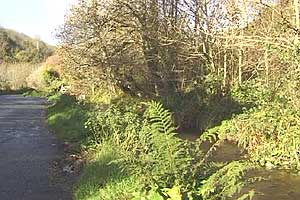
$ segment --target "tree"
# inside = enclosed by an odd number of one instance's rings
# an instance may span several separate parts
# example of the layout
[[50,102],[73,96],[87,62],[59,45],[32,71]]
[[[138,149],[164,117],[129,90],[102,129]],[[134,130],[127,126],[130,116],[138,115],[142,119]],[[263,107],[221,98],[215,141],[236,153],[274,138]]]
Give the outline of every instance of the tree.
[[[102,84],[109,85],[112,90],[118,88],[133,95],[156,96],[161,97],[171,95],[183,95],[192,89],[203,85],[207,75],[211,75],[217,80],[223,79],[223,87],[218,83],[215,89],[216,93],[226,92],[233,86],[255,77],[261,77],[268,84],[277,72],[285,68],[282,55],[294,50],[295,46],[291,39],[297,37],[297,26],[298,21],[294,19],[298,12],[297,0],[293,3],[283,0],[279,1],[271,0],[267,1],[245,0],[230,1],[226,0],[193,0],[189,1],[179,0],[81,0],[71,11],[59,35],[63,44],[61,50],[70,72],[97,87]],[[274,55],[273,51],[280,52]],[[295,14],[291,14],[291,8]]]

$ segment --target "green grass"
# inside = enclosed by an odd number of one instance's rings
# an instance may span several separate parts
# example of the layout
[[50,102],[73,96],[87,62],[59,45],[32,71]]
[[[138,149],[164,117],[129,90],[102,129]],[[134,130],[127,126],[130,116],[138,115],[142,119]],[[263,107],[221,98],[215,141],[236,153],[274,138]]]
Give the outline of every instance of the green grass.
[[[138,192],[141,186],[140,185],[137,177],[131,176],[121,170],[117,163],[112,162],[119,158],[119,152],[117,151],[118,147],[108,142],[104,142],[101,147],[93,148],[89,148],[87,157],[89,157],[77,184],[75,187],[74,195],[76,200],[127,200],[132,199],[134,192]],[[82,105],[78,104],[74,97],[63,95],[53,95],[48,98],[53,104],[48,109],[48,123],[51,128],[58,136],[60,138],[69,142],[76,142],[83,143],[87,137],[87,131],[84,127],[88,114],[88,109]],[[40,93],[36,92],[30,95],[40,95]]]
[[84,127],[84,124],[87,118],[88,112],[83,106],[78,104],[73,96],[59,95],[49,96],[50,101],[54,102],[52,106],[49,107],[48,112],[48,123],[52,130],[57,134],[60,139],[66,140],[70,142],[79,142],[83,140],[87,135],[87,131]]
[[131,176],[125,172],[121,170],[119,166],[114,162],[118,157],[119,153],[116,150],[119,149],[112,144],[107,142],[102,145],[92,154],[90,159],[87,165],[85,166],[78,184],[75,190],[75,199],[80,200],[129,200],[133,198],[133,193],[139,191],[140,185],[137,177]]

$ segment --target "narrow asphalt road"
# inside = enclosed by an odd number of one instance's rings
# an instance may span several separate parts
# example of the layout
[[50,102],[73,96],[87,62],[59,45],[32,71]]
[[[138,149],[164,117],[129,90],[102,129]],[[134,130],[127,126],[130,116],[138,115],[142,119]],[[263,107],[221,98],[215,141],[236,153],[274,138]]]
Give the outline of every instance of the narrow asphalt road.
[[45,122],[46,118],[46,101],[40,98],[24,97],[20,95],[0,95],[0,200],[67,200],[71,199],[70,194],[65,187],[57,183],[57,178],[53,169],[54,162],[60,159],[63,153],[59,142],[54,135],[50,133]]

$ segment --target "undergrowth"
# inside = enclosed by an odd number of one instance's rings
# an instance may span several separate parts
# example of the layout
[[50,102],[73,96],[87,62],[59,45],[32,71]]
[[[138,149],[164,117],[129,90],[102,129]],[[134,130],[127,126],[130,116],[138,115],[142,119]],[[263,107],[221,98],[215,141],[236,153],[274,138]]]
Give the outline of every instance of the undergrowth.
[[[210,155],[211,149],[206,152],[201,150],[200,146],[202,142],[211,138],[209,136],[201,138],[196,142],[185,141],[175,137],[177,128],[174,124],[171,112],[163,108],[162,104],[155,102],[149,102],[145,103],[137,102],[125,104],[113,104],[109,106],[104,110],[100,109],[90,114],[86,126],[89,131],[91,139],[101,147],[104,144],[114,144],[117,150],[118,156],[109,163],[117,166],[130,177],[137,181],[139,185],[134,193],[128,192],[125,196],[129,199],[161,199],[203,199],[203,194],[196,189],[201,187],[203,191],[210,187],[214,187],[219,188],[218,182],[206,181],[213,175],[227,165],[227,163],[215,163],[208,160]],[[237,172],[233,172],[227,176],[237,181],[235,182],[230,182],[225,186],[237,192],[240,190],[235,187],[240,188],[239,181],[243,181],[240,174],[246,167]],[[245,163],[236,162],[234,166],[236,167],[245,165]],[[102,186],[99,191],[105,192],[108,187]],[[233,194],[224,194],[219,195],[228,197]],[[229,172],[232,165],[228,165]],[[129,187],[135,189],[135,185]]]
[[[155,101],[143,101],[137,98],[123,96],[110,101],[110,104],[99,104],[93,105],[85,101],[79,103],[75,97],[57,93],[59,86],[50,83],[60,81],[59,77],[54,73],[47,72],[46,78],[50,87],[46,92],[49,100],[52,104],[48,110],[48,124],[59,137],[66,141],[78,143],[86,142],[88,154],[87,164],[84,168],[79,181],[75,188],[75,198],[81,200],[85,199],[122,200],[138,200],[147,199],[152,200],[219,199],[226,199],[238,194],[242,186],[249,182],[243,178],[245,172],[250,170],[246,162],[222,163],[217,163],[210,161],[211,152],[215,150],[216,145],[222,143],[222,139],[215,134],[205,134],[195,142],[182,140],[176,137],[178,128],[175,124],[172,112],[164,108],[163,104]],[[202,143],[208,140],[213,140],[217,143],[205,151],[200,148]],[[242,194],[243,199],[251,198],[252,193],[248,195]],[[215,177],[222,177],[222,183]],[[222,188],[227,188],[225,192]]]
[[[173,200],[198,199],[216,200],[235,199],[253,199],[254,191],[241,190],[247,185],[260,180],[256,177],[249,177],[247,172],[256,169],[259,165],[289,168],[299,168],[299,146],[300,140],[298,135],[300,120],[298,95],[295,91],[297,87],[289,81],[270,90],[261,87],[257,87],[251,83],[239,86],[231,94],[232,99],[244,106],[242,113],[233,115],[219,125],[206,130],[198,140],[193,142],[182,140],[176,137],[178,128],[175,124],[172,112],[164,108],[163,104],[153,101],[144,102],[136,98],[124,97],[110,101],[110,104],[98,104],[93,106],[83,105],[77,102],[75,98],[64,95],[55,95],[49,98],[55,103],[49,109],[49,123],[57,133],[62,135],[64,139],[76,141],[86,139],[93,145],[89,147],[89,158],[75,191],[76,199],[132,199],[136,200],[143,199]],[[218,163],[210,161],[211,152],[226,139],[235,141],[249,152],[250,161],[235,161],[227,163]],[[201,144],[208,140],[213,143],[209,150],[200,149]]]
[[[176,129],[171,112],[165,109],[162,104],[152,101],[144,103],[137,99],[125,98],[113,101],[110,105],[101,105],[95,106],[79,104],[74,97],[58,94],[48,98],[53,104],[49,107],[48,122],[50,126],[59,137],[67,141],[74,142],[88,141],[88,148],[84,149],[88,151],[87,163],[83,170],[79,181],[75,187],[75,199],[82,200],[87,199],[120,200],[140,200],[144,199],[153,200],[205,199],[209,197],[213,199],[222,196],[229,197],[234,193],[210,193],[212,187],[217,191],[225,186],[238,194],[241,183],[245,181],[240,174],[246,168],[236,171],[231,171],[231,167],[236,168],[244,166],[244,162],[235,162],[235,166],[225,163],[215,163],[208,160],[212,149],[205,151],[201,150],[200,146],[203,141],[210,139],[210,135],[195,142],[184,141],[176,137]],[[212,177],[220,176],[221,173],[228,180],[237,180],[221,184]],[[223,170],[227,167],[228,171]]]
[[243,85],[238,92],[234,93],[239,100],[254,105],[249,110],[245,109],[243,113],[235,116],[231,119],[223,121],[221,125],[207,130],[204,135],[215,135],[220,138],[225,138],[236,141],[239,145],[247,150],[251,160],[263,166],[275,168],[296,169],[300,170],[300,138],[299,134],[300,126],[300,115],[299,111],[300,105],[300,97],[298,92],[299,84],[299,76],[296,74],[287,74],[267,88],[261,87],[257,87],[253,84],[247,85]]

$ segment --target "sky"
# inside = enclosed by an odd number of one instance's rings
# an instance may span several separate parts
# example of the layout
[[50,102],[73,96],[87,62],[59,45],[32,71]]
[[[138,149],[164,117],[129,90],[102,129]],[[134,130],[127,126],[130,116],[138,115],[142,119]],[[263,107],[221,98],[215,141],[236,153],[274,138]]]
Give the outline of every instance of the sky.
[[25,34],[32,37],[38,37],[47,43],[53,45],[57,45],[58,41],[55,37],[55,32],[58,27],[63,24],[65,15],[69,7],[77,1],[75,0],[0,0],[0,26],[6,28],[12,29]]

